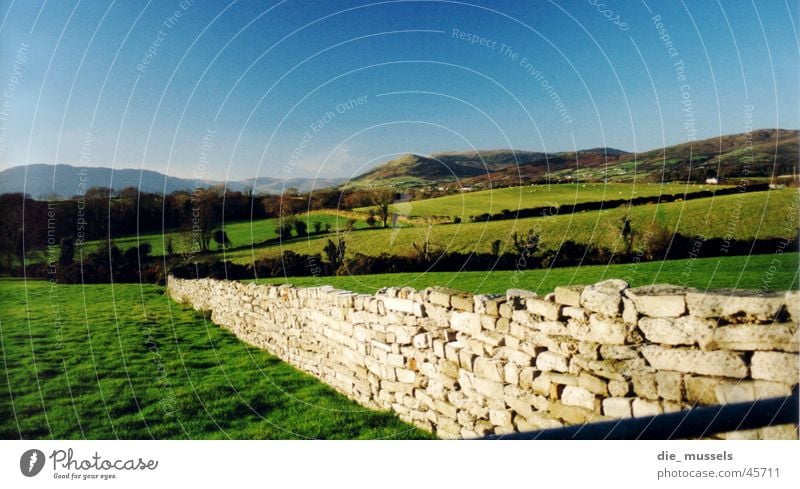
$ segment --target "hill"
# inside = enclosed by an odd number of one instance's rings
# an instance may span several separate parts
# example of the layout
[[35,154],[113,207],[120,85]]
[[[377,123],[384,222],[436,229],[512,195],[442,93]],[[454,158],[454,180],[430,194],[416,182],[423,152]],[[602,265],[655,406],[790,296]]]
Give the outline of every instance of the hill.
[[359,187],[390,185],[406,187],[457,183],[461,186],[483,188],[518,185],[539,182],[578,181],[625,181],[642,180],[654,182],[669,181],[702,181],[708,177],[737,178],[769,177],[796,174],[799,160],[800,130],[760,129],[748,133],[734,134],[685,143],[638,153],[630,153],[612,148],[596,148],[571,152],[548,153],[507,150],[437,153],[427,156],[409,154],[383,164],[354,179],[349,185]]
[[0,193],[26,193],[37,199],[54,194],[63,197],[69,197],[80,193],[81,184],[85,185],[84,190],[93,187],[111,188],[116,191],[130,187],[139,188],[142,192],[161,193],[169,193],[180,190],[190,190],[200,187],[204,188],[225,185],[231,190],[238,191],[253,189],[257,193],[281,193],[282,189],[291,187],[304,191],[339,185],[344,179],[319,179],[301,178],[285,179],[262,177],[227,182],[199,179],[187,179],[170,176],[155,171],[135,169],[115,169],[104,167],[80,167],[64,164],[33,164],[9,168],[0,172]]
[[[347,185],[353,187],[363,187],[391,185],[407,187],[449,183],[460,181],[475,185],[492,176],[514,176],[532,169],[541,169],[541,173],[563,169],[574,162],[574,158],[570,159],[568,153],[551,154],[539,152],[508,150],[490,150],[486,151],[448,152],[434,153],[428,156],[408,154],[385,163],[357,177]],[[599,160],[605,153],[614,160],[627,153],[621,150],[601,148],[577,152],[587,160]]]

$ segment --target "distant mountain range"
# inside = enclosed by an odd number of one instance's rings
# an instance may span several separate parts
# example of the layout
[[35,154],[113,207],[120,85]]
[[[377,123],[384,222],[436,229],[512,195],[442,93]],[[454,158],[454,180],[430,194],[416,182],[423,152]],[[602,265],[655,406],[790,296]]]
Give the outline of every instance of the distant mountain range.
[[714,176],[726,178],[746,178],[798,174],[800,130],[762,129],[746,133],[729,135],[681,144],[640,153],[632,153],[612,148],[598,148],[568,152],[547,153],[526,151],[502,150],[436,153],[428,155],[407,154],[380,165],[350,180],[342,178],[313,179],[303,178],[284,179],[264,177],[225,182],[179,178],[148,170],[123,169],[118,171],[103,167],[79,167],[63,164],[36,164],[14,167],[0,172],[0,193],[24,192],[35,198],[56,194],[65,198],[77,194],[83,170],[86,187],[108,187],[116,191],[129,187],[157,193],[221,185],[235,191],[251,189],[256,193],[280,193],[288,188],[297,188],[300,192],[344,185],[349,188],[368,188],[391,186],[396,188],[451,184],[479,187],[518,185],[546,180],[553,181],[632,181],[674,181]]
[[625,181],[672,181],[703,178],[707,176],[730,178],[763,177],[798,174],[800,130],[762,129],[750,132],[705,139],[640,153],[632,153],[612,148],[598,148],[568,152],[547,153],[524,151],[502,150],[453,153],[438,153],[427,156],[408,154],[383,164],[353,179],[347,185],[353,187],[367,187],[388,186],[411,187],[424,185],[458,183],[463,186],[510,186],[542,181],[598,181],[602,180]]
[[111,188],[116,191],[131,187],[154,193],[170,193],[175,191],[226,185],[229,190],[238,191],[250,189],[257,193],[280,193],[289,188],[295,188],[302,192],[310,190],[330,187],[342,184],[346,180],[333,178],[321,179],[299,178],[284,179],[264,177],[225,182],[201,179],[188,179],[169,176],[155,171],[130,169],[113,169],[105,167],[80,167],[64,164],[32,164],[14,167],[0,172],[0,193],[24,192],[35,198],[57,195],[63,197],[69,197],[80,193],[80,183],[85,184],[85,188],[96,187]]

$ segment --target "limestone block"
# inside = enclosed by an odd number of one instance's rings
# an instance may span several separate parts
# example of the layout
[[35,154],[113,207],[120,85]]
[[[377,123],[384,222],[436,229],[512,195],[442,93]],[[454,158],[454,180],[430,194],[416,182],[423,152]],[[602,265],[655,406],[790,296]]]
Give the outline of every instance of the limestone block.
[[536,367],[540,370],[545,371],[568,372],[568,360],[562,355],[549,351],[545,351],[536,356]]
[[483,330],[488,331],[495,331],[498,318],[493,316],[482,314],[480,318],[481,320],[481,326]]
[[599,351],[601,358],[609,360],[622,360],[638,358],[639,356],[639,350],[636,348],[631,346],[615,345],[601,345]]
[[485,302],[485,314],[496,317],[500,316],[500,306],[507,301],[506,297],[501,296],[488,299]]
[[588,315],[585,310],[579,307],[565,306],[562,310],[562,315],[568,318],[574,319],[580,322],[588,322]]
[[503,382],[504,378],[503,373],[503,365],[501,361],[488,359],[481,357],[477,357],[474,362],[473,371],[477,377],[497,382]]
[[607,382],[600,378],[590,374],[585,371],[579,373],[578,386],[596,394],[604,396],[608,395],[608,389]]
[[550,416],[556,418],[563,420],[570,424],[582,424],[588,421],[593,412],[579,407],[566,405],[558,401],[550,401],[549,404],[548,411]]
[[722,385],[734,384],[738,382],[717,378],[700,376],[684,375],[685,399],[690,402],[706,405],[718,404],[716,391],[717,387]]
[[511,384],[518,385],[519,381],[519,367],[512,363],[507,363],[503,368],[503,375],[505,382]]
[[451,297],[462,293],[454,289],[445,288],[441,287],[435,287],[430,289],[429,293],[427,298],[428,302],[438,306],[442,306],[448,308],[451,306]]
[[608,380],[608,389],[611,396],[618,397],[624,397],[628,396],[631,390],[631,385],[628,381],[612,380]]
[[759,381],[740,381],[742,382],[720,384],[716,386],[715,391],[717,402],[721,404],[754,401],[752,400],[787,396],[791,394],[791,386],[779,382]]
[[689,316],[684,316],[676,319],[664,317],[642,317],[639,321],[639,326],[648,341],[668,345],[690,345],[706,343],[715,325],[715,321]]
[[800,380],[800,375],[798,367],[798,356],[790,353],[756,351],[752,356],[751,361],[751,375],[753,379],[757,379],[781,382],[791,385],[797,384]]
[[636,395],[642,398],[654,400],[659,398],[658,390],[656,380],[655,372],[640,372],[633,375],[631,379],[633,386],[633,390]]
[[798,352],[800,343],[797,323],[790,323],[755,324],[734,324],[721,326],[716,329],[710,341],[703,345],[707,348],[747,351],[764,350],[777,350],[789,352]]
[[592,411],[596,409],[596,399],[595,394],[581,387],[571,386],[565,386],[561,396],[561,402],[566,405],[580,407]]
[[474,310],[474,297],[467,295],[460,294],[456,295],[452,295],[450,298],[450,303],[452,308],[458,310],[472,313]]
[[689,313],[694,316],[709,318],[734,318],[742,320],[770,321],[779,316],[784,307],[785,293],[765,293],[761,291],[732,289],[720,289],[706,292],[701,291],[687,292],[686,299]]
[[616,316],[620,313],[621,299],[621,293],[629,286],[625,281],[617,279],[610,279],[584,288],[581,294],[580,302],[580,306],[591,311],[600,313],[611,317]]
[[431,343],[431,337],[429,333],[422,333],[415,335],[412,339],[412,345],[416,348],[421,349],[425,349],[430,347]]
[[555,302],[559,304],[576,307],[580,306],[581,295],[585,287],[579,285],[577,286],[564,286],[556,287],[554,292],[555,294]]
[[612,397],[603,400],[602,405],[603,415],[615,418],[631,418],[633,414],[632,407],[633,398],[616,397]]
[[745,378],[748,373],[748,369],[741,357],[735,353],[724,351],[712,351],[708,352],[686,349],[669,349],[652,345],[648,345],[641,348],[642,353],[649,364],[657,370],[669,370],[687,373],[695,373],[703,375],[712,375],[735,378]]
[[582,339],[595,342],[601,344],[607,344],[622,345],[626,343],[627,334],[629,327],[619,320],[608,318],[604,318],[596,314],[591,314],[589,321],[588,335]]
[[454,311],[450,313],[450,326],[455,330],[471,335],[476,335],[480,333],[481,329],[481,319],[479,314],[468,312]]
[[505,410],[489,409],[489,419],[492,424],[496,426],[508,426],[512,425],[512,417],[511,412]]
[[633,416],[636,417],[655,416],[663,413],[663,409],[660,402],[656,401],[652,401],[635,398],[632,403],[632,408]]
[[685,287],[661,284],[656,284],[640,287],[632,288],[625,290],[625,296],[632,300],[639,314],[651,317],[678,317],[686,313],[686,302],[685,297],[687,290]]
[[499,309],[499,313],[502,318],[508,318],[510,319],[514,310],[514,308],[507,302],[505,303],[500,304]]
[[558,320],[561,316],[561,305],[554,302],[550,302],[534,298],[526,299],[526,307],[529,312],[534,315],[539,316],[545,319],[552,321]]
[[487,380],[479,377],[473,377],[473,388],[479,393],[491,399],[502,399],[503,395],[503,384],[499,382]]
[[627,297],[622,297],[622,318],[625,323],[629,325],[637,325],[639,317],[639,313],[635,305],[632,300],[628,299]]
[[663,399],[674,401],[681,401],[683,398],[683,377],[679,372],[663,371],[659,371],[655,373],[655,379],[657,387],[658,396]]

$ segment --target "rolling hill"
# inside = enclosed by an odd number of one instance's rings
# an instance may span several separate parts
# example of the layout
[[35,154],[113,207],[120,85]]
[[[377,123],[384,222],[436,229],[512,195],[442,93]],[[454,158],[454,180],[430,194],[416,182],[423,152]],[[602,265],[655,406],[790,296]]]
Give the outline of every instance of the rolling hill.
[[130,187],[139,188],[142,192],[161,193],[169,193],[180,190],[189,190],[199,187],[208,187],[226,185],[228,189],[235,191],[253,189],[257,193],[281,193],[283,189],[292,187],[302,191],[340,185],[345,179],[317,179],[303,178],[283,179],[267,177],[250,178],[245,180],[225,182],[199,179],[187,179],[170,176],[155,171],[134,169],[115,169],[104,167],[80,167],[64,164],[32,164],[13,167],[0,172],[0,194],[22,192],[37,198],[53,195],[69,197],[80,193],[81,184],[85,185],[84,190],[93,187],[111,188],[116,191]]
[[760,129],[747,133],[728,135],[676,145],[639,153],[631,153],[611,148],[597,148],[572,152],[545,153],[507,150],[437,153],[429,156],[405,155],[377,167],[347,183],[351,187],[402,186],[414,186],[457,183],[466,187],[489,187],[508,186],[547,181],[602,181],[607,180],[624,182],[633,180],[656,181],[668,181],[703,180],[708,177],[739,178],[766,177],[797,174],[800,130]]

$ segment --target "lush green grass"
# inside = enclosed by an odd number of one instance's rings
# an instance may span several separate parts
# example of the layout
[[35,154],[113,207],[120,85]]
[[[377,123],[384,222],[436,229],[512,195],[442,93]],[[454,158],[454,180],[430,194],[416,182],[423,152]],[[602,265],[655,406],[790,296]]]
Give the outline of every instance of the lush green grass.
[[[250,249],[254,243],[260,243],[268,239],[273,239],[277,237],[275,230],[278,219],[273,218],[250,221],[240,221],[228,222],[222,227],[227,233],[233,248],[245,248]],[[114,243],[123,251],[131,247],[138,246],[142,243],[149,243],[152,247],[152,255],[159,256],[164,255],[165,246],[170,237],[173,241],[173,247],[176,252],[191,249],[191,233],[182,233],[178,230],[171,230],[164,233],[155,232],[114,239]],[[314,233],[314,222],[320,222],[323,227],[327,224],[331,226],[331,231],[340,231],[345,229],[349,218],[334,212],[310,212],[297,217],[306,221],[308,225],[308,233]],[[97,240],[86,243],[90,250],[105,245],[103,241]],[[359,229],[368,227],[362,218],[355,223],[354,228]],[[217,250],[217,245],[212,241],[211,246],[212,250]]]
[[472,192],[404,203],[393,206],[393,212],[410,216],[443,216],[460,217],[465,221],[472,216],[488,213],[493,214],[507,210],[514,211],[519,209],[624,199],[628,200],[638,197],[681,194],[703,190],[713,190],[712,186],[691,185],[672,183],[665,184],[645,183],[634,184],[622,183],[587,183],[583,184],[563,184],[520,186]]
[[168,299],[160,287],[131,285],[53,286],[44,281],[0,280],[0,349],[5,373],[0,390],[0,439],[213,438],[254,439],[300,438],[421,438],[429,436],[403,423],[392,414],[371,411],[357,405],[327,386],[261,350],[246,346],[225,330],[205,320],[201,315]]
[[[274,279],[258,281],[262,283],[289,283],[299,286],[333,285],[338,288],[359,292],[372,293],[383,287],[392,286],[398,287],[407,286],[420,289],[430,286],[445,286],[475,293],[503,293],[510,288],[520,288],[535,291],[541,295],[551,292],[557,285],[588,284],[611,278],[622,278],[634,286],[662,283],[680,284],[701,289],[729,287],[743,289],[791,290],[800,288],[798,281],[798,269],[800,265],[800,253],[788,253],[780,255],[756,255],[640,263],[604,266],[589,266],[518,271],[465,272],[454,273],[440,272],[324,277],[292,277],[279,282]],[[771,265],[776,267],[774,272],[770,270]]]
[[[510,250],[513,233],[534,230],[542,237],[540,243],[543,248],[557,249],[565,240],[596,244],[609,249],[622,249],[617,227],[627,213],[637,233],[651,222],[657,222],[671,233],[680,233],[685,236],[726,237],[750,240],[756,238],[792,237],[796,235],[798,223],[798,192],[792,188],[767,192],[757,192],[670,203],[584,212],[566,215],[472,223],[366,230],[350,233],[345,236],[347,253],[408,255],[413,251],[412,243],[423,244],[428,234],[431,244],[446,251],[489,253],[493,241],[502,240],[501,250]],[[276,256],[285,250],[308,254],[320,253],[329,236],[321,236],[254,250],[238,250],[227,254],[227,258],[239,263],[252,262],[254,257]]]

